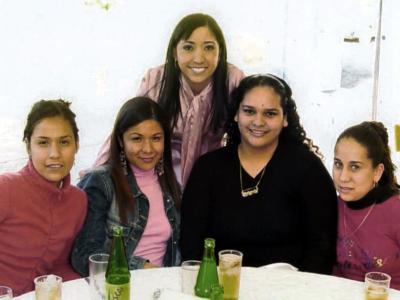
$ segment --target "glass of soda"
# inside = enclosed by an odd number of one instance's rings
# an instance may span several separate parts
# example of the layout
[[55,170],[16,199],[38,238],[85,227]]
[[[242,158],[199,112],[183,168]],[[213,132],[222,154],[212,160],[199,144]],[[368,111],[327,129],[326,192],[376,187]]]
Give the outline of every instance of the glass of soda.
[[370,272],[365,275],[365,300],[387,300],[388,298],[389,289],[391,277],[387,274],[380,272]]
[[235,250],[222,250],[218,253],[219,257],[219,283],[223,286],[224,294],[224,300],[237,300],[239,297],[240,277],[242,261],[243,256],[242,252]]
[[34,279],[36,300],[61,300],[61,298],[62,278],[58,276],[50,274],[51,275],[45,275],[37,277]]

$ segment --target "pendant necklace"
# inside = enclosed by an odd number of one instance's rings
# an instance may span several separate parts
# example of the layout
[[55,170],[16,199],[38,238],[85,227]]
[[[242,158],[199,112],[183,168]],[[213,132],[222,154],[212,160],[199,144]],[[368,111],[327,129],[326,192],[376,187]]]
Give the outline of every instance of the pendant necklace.
[[262,179],[266,168],[266,166],[265,165],[263,169],[260,178],[256,184],[255,186],[249,188],[243,189],[242,174],[242,167],[240,163],[240,180],[241,194],[243,198],[248,197],[252,195],[257,194],[259,190],[258,187],[258,186]]
[[343,222],[344,228],[343,243],[348,252],[348,256],[351,257],[352,255],[351,249],[354,245],[354,241],[351,238],[361,227],[365,222],[371,213],[374,208],[376,204],[376,201],[369,209],[367,213],[362,220],[358,226],[349,234],[347,234],[347,227],[345,210],[343,210]]

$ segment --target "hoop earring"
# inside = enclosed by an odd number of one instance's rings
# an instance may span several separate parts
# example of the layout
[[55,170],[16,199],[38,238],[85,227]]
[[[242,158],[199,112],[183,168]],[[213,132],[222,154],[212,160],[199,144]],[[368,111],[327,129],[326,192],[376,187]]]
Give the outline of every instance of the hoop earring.
[[376,188],[378,186],[378,182],[374,181],[373,182],[373,188]]
[[156,172],[158,176],[160,176],[164,174],[164,162],[162,157],[158,162],[155,167],[155,172]]
[[121,150],[120,153],[120,164],[123,171],[124,175],[127,175],[128,174],[126,158],[125,154],[123,150]]

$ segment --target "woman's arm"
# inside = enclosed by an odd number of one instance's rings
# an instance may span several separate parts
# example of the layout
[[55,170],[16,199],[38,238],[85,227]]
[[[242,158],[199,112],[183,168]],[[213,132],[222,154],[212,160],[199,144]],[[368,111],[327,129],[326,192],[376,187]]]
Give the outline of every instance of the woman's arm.
[[98,253],[107,253],[109,249],[105,249],[107,214],[110,208],[110,204],[112,199],[112,195],[111,190],[104,176],[98,172],[94,171],[85,175],[85,176],[77,185],[86,192],[88,199],[88,210],[84,224],[80,232],[76,238],[72,252],[71,259],[72,265],[79,274],[83,276],[88,276],[88,259],[91,254]]
[[301,184],[302,213],[305,226],[304,239],[305,247],[306,251],[300,269],[306,271],[327,274],[331,274],[336,258],[337,218],[337,198],[335,189],[331,178],[321,161],[316,158],[311,163]]

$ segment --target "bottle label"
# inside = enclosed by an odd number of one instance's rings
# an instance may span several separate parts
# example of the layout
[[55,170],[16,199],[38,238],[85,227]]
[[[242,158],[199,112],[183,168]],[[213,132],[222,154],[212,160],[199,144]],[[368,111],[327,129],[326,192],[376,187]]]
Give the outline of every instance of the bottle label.
[[122,284],[113,284],[105,283],[106,295],[106,300],[130,300],[130,283]]

